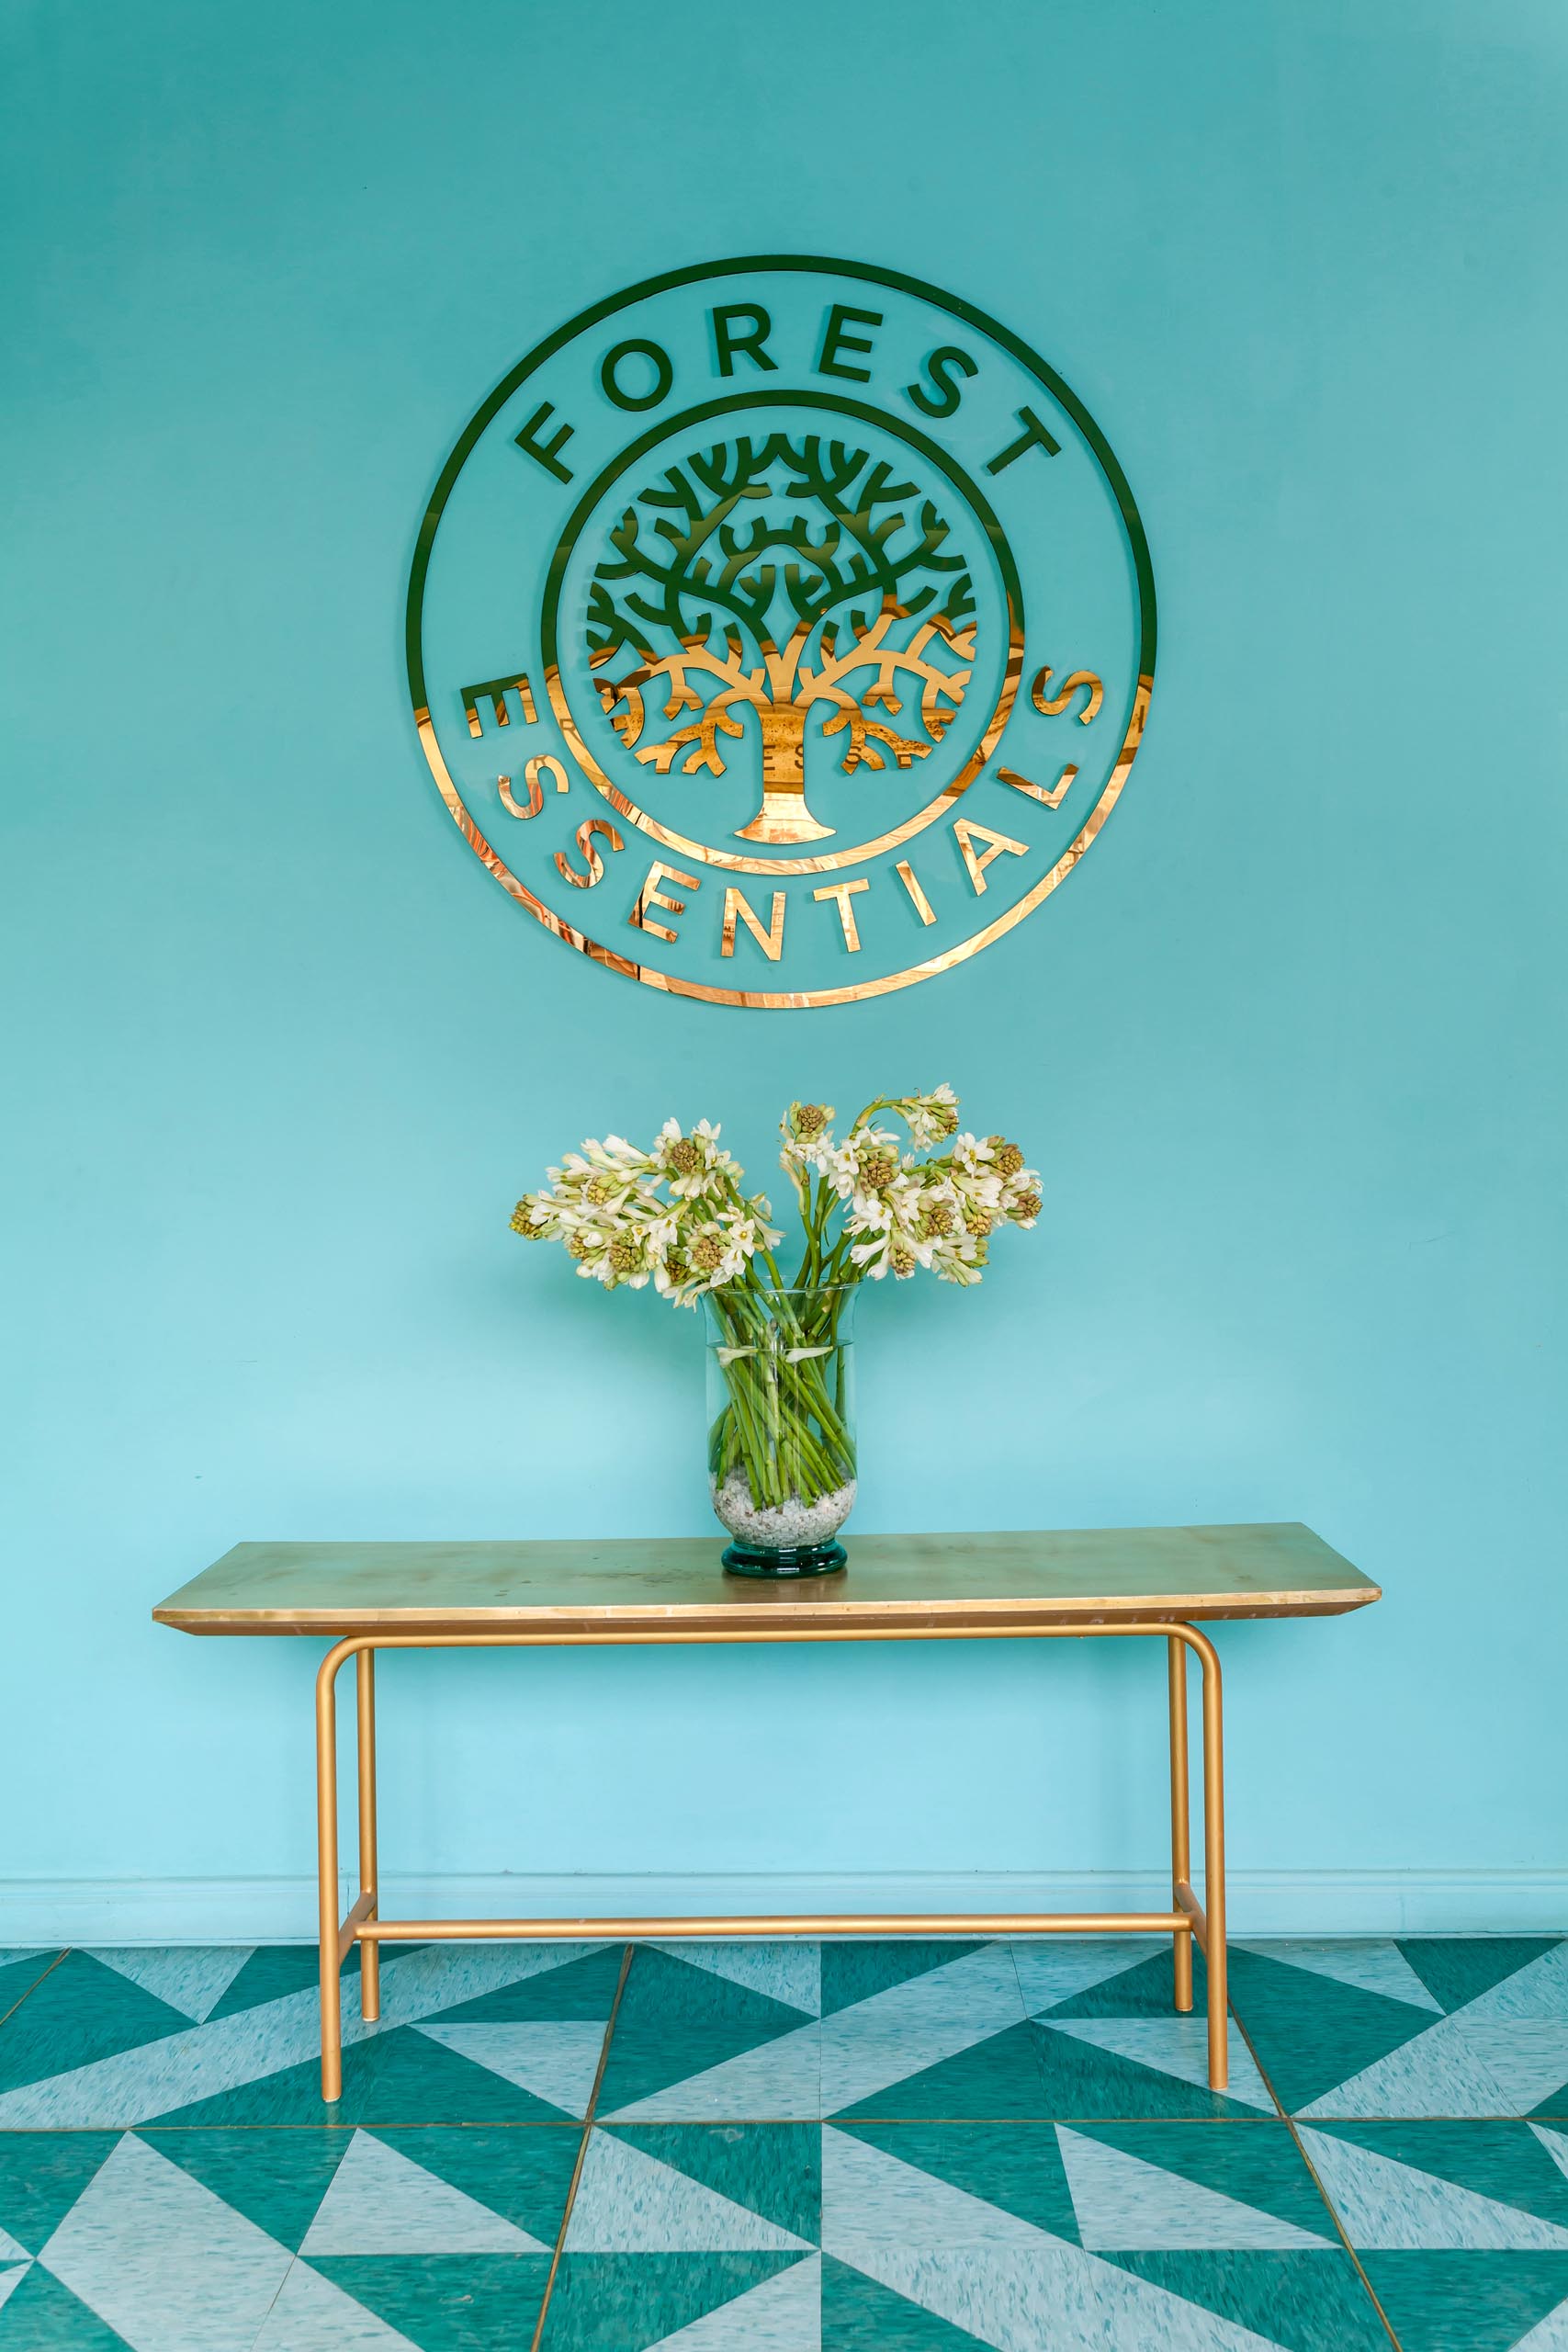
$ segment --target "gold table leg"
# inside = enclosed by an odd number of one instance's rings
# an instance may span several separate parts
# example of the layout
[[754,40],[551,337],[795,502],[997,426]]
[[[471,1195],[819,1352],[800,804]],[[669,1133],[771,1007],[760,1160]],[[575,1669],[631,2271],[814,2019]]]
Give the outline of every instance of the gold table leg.
[[1209,2075],[1211,2088],[1223,2091],[1228,2085],[1226,1924],[1222,1685],[1219,1658],[1208,1638],[1187,1629],[1201,1660],[1204,1770],[1204,1888],[1206,1917],[1203,1948],[1206,1965]]
[[[1192,1625],[1128,1621],[1112,1625],[1031,1627],[1026,1634],[1043,1638],[1166,1637],[1169,1687],[1173,1905],[1170,1913],[871,1916],[599,1920],[383,1921],[378,1917],[373,1652],[379,1648],[579,1646],[583,1637],[539,1633],[347,1634],[330,1648],[319,1669],[316,1689],[320,1966],[322,2100],[335,2103],[342,2094],[341,1966],[355,1941],[361,1949],[363,2016],[373,2022],[379,2012],[378,1959],[380,1940],[594,1938],[632,1940],[688,1936],[884,1935],[1170,1932],[1174,1940],[1177,2008],[1190,2009],[1193,1994],[1191,1946],[1195,1939],[1206,1960],[1209,2081],[1219,2091],[1228,2081],[1222,1697],[1220,1661],[1209,1638]],[[350,1654],[356,1657],[360,1892],[345,1920],[338,1919],[338,1850],[335,1677]],[[1199,1901],[1190,1883],[1189,1765],[1185,1652],[1195,1651],[1201,1667],[1205,1904]],[[984,1630],[919,1627],[870,1636],[828,1630],[790,1633],[789,1640],[987,1638]],[[616,1646],[722,1642],[730,1646],[779,1638],[770,1634],[619,1634]]]
[[[358,1809],[358,1852],[360,1903],[369,1905],[361,1917],[376,1918],[378,1883],[375,1692],[375,1652],[368,1648],[358,1651],[356,1663]],[[373,2022],[379,2018],[379,1943],[369,1939],[360,1943],[361,2012],[365,2021]]]
[[340,1644],[328,1653],[318,1673],[316,1690],[320,1973],[321,2047],[321,2095],[324,2101],[334,2102],[342,2096],[342,2064],[336,1740],[335,1677],[344,1646]]
[[[1190,1780],[1187,1709],[1187,1653],[1185,1642],[1174,1634],[1168,1640],[1170,1781],[1173,1907],[1180,1909],[1180,1889],[1190,1883]],[[1192,1930],[1190,1923],[1173,1935],[1175,2007],[1179,2013],[1190,2013],[1193,2004]]]

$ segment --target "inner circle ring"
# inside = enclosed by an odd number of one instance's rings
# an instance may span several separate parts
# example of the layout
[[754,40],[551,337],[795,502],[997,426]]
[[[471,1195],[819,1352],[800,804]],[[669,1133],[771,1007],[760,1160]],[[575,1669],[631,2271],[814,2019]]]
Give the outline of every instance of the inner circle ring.
[[[411,568],[405,610],[405,658],[412,707],[423,752],[441,797],[464,839],[505,890],[555,936],[602,966],[662,992],[701,1001],[755,1009],[804,1009],[861,1001],[902,989],[966,961],[1026,919],[1072,870],[1100,832],[1121,794],[1140,744],[1152,695],[1157,633],[1156,604],[1147,537],[1127,477],[1092,415],[1058,373],[1012,331],[977,307],[925,280],[894,269],[822,255],[752,254],[660,273],[592,304],[541,341],[493,389],[478,408],[447,456],[422,520]],[[424,590],[437,532],[455,483],[481,435],[529,377],[570,342],[634,303],[688,285],[767,271],[836,277],[896,289],[953,317],[991,340],[1029,371],[1071,419],[1107,482],[1121,515],[1134,567],[1138,604],[1137,677],[1132,710],[1109,780],[1072,841],[1043,878],[1012,907],[964,940],[897,972],[831,989],[795,990],[719,989],[648,966],[571,925],[513,872],[476,822],[450,774],[431,718],[422,637]]]
[[[1025,640],[1021,584],[1002,526],[988,503],[950,454],[918,429],[866,402],[808,390],[734,394],[702,403],[666,420],[632,442],[601,470],[575,508],[551,559],[543,602],[540,626],[546,689],[573,759],[615,808],[646,833],[692,859],[721,868],[757,875],[825,873],[898,846],[926,828],[974,782],[997,745],[1011,714],[1021,675]],[[705,843],[665,826],[634,802],[607,775],[593,756],[570,708],[560,672],[557,622],[564,574],[584,523],[612,483],[657,445],[719,416],[778,407],[817,409],[876,425],[914,448],[949,480],[979,522],[1002,579],[1008,616],[1007,654],[998,698],[979,741],[957,775],[901,825],[835,853],[798,857],[764,857]]]

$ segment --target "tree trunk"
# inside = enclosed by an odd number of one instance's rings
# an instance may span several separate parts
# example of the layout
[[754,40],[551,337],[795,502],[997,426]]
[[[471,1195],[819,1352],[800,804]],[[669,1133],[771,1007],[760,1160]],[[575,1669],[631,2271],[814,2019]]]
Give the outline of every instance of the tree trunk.
[[773,702],[758,706],[762,731],[763,797],[761,809],[749,825],[738,831],[737,838],[767,845],[797,844],[829,837],[834,829],[819,824],[810,813],[805,798],[804,750],[807,707],[790,702]]

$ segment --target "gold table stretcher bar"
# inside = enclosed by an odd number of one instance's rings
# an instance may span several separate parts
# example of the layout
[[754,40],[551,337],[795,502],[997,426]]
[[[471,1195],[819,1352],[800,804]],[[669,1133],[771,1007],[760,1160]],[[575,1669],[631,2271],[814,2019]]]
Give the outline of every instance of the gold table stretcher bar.
[[[761,1582],[725,1575],[716,1539],[564,1542],[242,1544],[155,1608],[156,1621],[197,1634],[321,1634],[331,1642],[316,1680],[322,2097],[342,2095],[340,1968],[355,1942],[360,1944],[363,2017],[378,2018],[380,1942],[447,1939],[643,1939],[1168,1931],[1173,1936],[1176,2009],[1192,2008],[1194,1939],[1206,1957],[1209,2076],[1215,2090],[1227,2084],[1222,1691],[1217,1652],[1194,1621],[1336,1615],[1378,1600],[1381,1590],[1301,1523],[1075,1532],[854,1537],[844,1573],[799,1582]],[[877,1915],[528,1920],[389,1920],[379,1916],[374,1654],[386,1649],[1153,1636],[1168,1643],[1172,1896],[1170,1910],[1135,1913]],[[351,1655],[356,1661],[359,1894],[340,1921],[335,1676]],[[1188,1654],[1201,1667],[1204,1899],[1191,1886],[1187,1713]]]

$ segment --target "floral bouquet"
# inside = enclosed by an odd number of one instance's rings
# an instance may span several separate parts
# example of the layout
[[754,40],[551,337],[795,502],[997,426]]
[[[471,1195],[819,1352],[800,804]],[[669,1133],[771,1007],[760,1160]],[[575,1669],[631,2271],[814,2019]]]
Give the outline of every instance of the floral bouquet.
[[[705,1302],[710,1322],[709,1482],[716,1512],[735,1538],[725,1564],[755,1573],[807,1573],[842,1566],[844,1553],[831,1539],[855,1499],[849,1318],[856,1286],[868,1277],[908,1279],[922,1268],[963,1285],[980,1281],[993,1234],[1003,1224],[1032,1227],[1041,1210],[1040,1181],[1014,1143],[960,1131],[957,1099],[945,1083],[928,1094],[874,1100],[857,1114],[841,1142],[835,1139],[830,1106],[793,1102],[782,1125],[782,1163],[799,1205],[799,1261],[787,1279],[774,1255],[784,1238],[767,1198],[742,1191],[743,1172],[706,1119],[686,1131],[671,1118],[646,1151],[615,1136],[589,1141],[549,1171],[549,1185],[519,1201],[511,1223],[519,1235],[562,1240],[581,1275],[609,1287],[654,1285],[679,1306]],[[876,1119],[881,1113],[901,1121],[913,1149]]]

